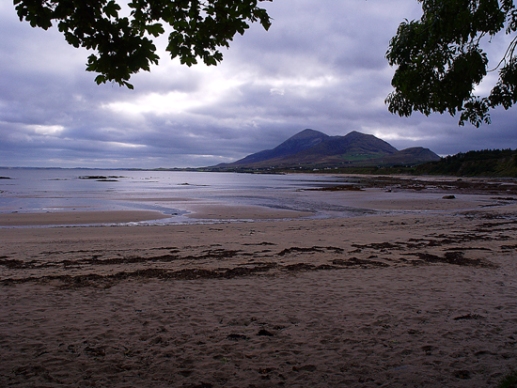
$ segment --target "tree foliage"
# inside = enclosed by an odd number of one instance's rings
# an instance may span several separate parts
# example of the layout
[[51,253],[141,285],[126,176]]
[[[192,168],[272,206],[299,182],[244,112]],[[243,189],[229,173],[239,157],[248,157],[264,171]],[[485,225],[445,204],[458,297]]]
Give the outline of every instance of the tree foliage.
[[94,52],[87,59],[86,70],[99,73],[95,80],[98,84],[110,81],[133,88],[128,82],[131,76],[141,70],[149,71],[151,64],[158,64],[159,57],[153,40],[169,30],[167,50],[172,58],[178,57],[182,63],[191,66],[201,60],[208,65],[215,65],[222,60],[223,56],[219,48],[228,47],[229,43],[237,33],[243,34],[252,22],[259,22],[267,30],[270,25],[270,19],[265,9],[258,7],[259,2],[272,0],[131,0],[126,3],[130,10],[124,13],[120,4],[125,3],[119,0],[14,0],[14,4],[20,20],[26,20],[34,27],[40,27],[47,30],[55,23],[67,42],[77,48],[82,47]]
[[517,177],[517,150],[508,149],[498,150],[493,150],[488,149],[477,151],[471,151],[446,157],[437,162],[432,162],[420,165],[415,168],[414,172],[418,174],[470,176],[488,176]]
[[[517,11],[513,0],[418,0],[422,5],[423,15],[419,21],[406,21],[400,24],[396,35],[391,41],[386,55],[390,65],[397,67],[391,83],[395,89],[386,99],[389,111],[404,116],[410,116],[415,110],[427,115],[433,112],[456,114],[461,111],[460,124],[469,121],[477,127],[483,122],[490,123],[489,111],[499,105],[507,109],[517,102],[517,63],[516,50]],[[499,58],[494,70],[498,72],[498,80],[488,96],[483,97],[474,95],[474,89],[489,72],[487,53],[482,49],[486,41],[503,31],[510,36],[511,41],[503,58]]]

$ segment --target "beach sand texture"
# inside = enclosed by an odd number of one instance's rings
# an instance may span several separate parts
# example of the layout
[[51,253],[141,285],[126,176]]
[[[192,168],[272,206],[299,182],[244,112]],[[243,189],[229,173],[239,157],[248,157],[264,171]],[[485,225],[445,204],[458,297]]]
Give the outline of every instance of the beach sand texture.
[[[198,387],[495,387],[502,376],[517,368],[517,197],[490,193],[449,200],[438,196],[411,201],[402,196],[368,198],[363,192],[360,205],[398,212],[339,219],[239,222],[166,226],[103,226],[0,229],[0,387]],[[399,212],[404,203],[409,212]]]

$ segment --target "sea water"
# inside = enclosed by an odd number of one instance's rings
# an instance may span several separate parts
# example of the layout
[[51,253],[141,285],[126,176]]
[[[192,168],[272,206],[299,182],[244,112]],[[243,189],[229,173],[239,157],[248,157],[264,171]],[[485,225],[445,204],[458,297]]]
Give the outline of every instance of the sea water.
[[251,174],[204,172],[66,169],[7,169],[0,169],[0,213],[30,213],[70,211],[153,210],[172,216],[161,223],[194,222],[184,217],[186,211],[177,205],[181,202],[202,203],[229,205],[252,205],[275,209],[281,209],[312,212],[312,217],[325,217],[331,214],[345,216],[353,210],[343,204],[327,201],[320,195],[303,195],[306,189],[342,184],[342,178],[329,175],[295,174]]

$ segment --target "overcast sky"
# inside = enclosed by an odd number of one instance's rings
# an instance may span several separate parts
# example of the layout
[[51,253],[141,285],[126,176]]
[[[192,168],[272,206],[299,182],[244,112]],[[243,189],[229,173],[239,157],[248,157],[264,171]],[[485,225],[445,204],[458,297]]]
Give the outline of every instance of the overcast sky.
[[[436,114],[426,117],[418,113],[410,118],[401,118],[388,113],[384,100],[391,91],[390,81],[393,73],[384,56],[389,42],[401,20],[419,18],[421,10],[416,0],[277,0],[264,4],[274,21],[268,33],[256,24],[243,36],[236,37],[229,49],[223,51],[224,61],[216,67],[196,66],[189,68],[169,59],[165,52],[160,52],[160,65],[133,77],[134,91],[111,84],[98,86],[94,82],[95,74],[85,72],[86,51],[69,46],[55,28],[48,31],[31,28],[29,24],[18,20],[12,2],[0,1],[0,166],[71,167],[196,167],[234,161],[254,152],[274,147],[303,129],[310,128],[331,135],[344,135],[352,131],[373,134],[400,149],[416,146],[426,147],[441,155],[488,148],[517,148],[517,108],[507,111],[499,109],[492,113],[493,124],[477,129],[469,124],[459,128],[457,117]],[[496,40],[489,49],[501,56],[505,47]]]

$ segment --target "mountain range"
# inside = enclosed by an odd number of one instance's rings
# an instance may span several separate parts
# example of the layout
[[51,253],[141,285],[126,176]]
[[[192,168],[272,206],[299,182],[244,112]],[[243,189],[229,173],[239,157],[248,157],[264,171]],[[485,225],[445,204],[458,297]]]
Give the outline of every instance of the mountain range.
[[402,150],[398,150],[387,142],[372,135],[353,131],[344,136],[330,136],[321,132],[310,129],[305,129],[285,141],[273,149],[265,150],[249,155],[244,158],[232,163],[220,164],[214,167],[220,169],[257,169],[316,168],[330,168],[372,166],[415,165],[427,162],[440,160],[439,156],[427,148],[415,147]]

